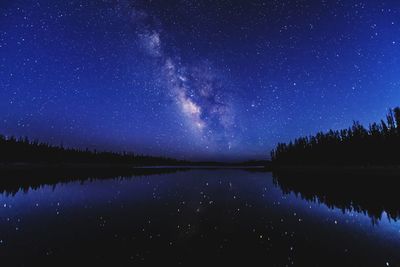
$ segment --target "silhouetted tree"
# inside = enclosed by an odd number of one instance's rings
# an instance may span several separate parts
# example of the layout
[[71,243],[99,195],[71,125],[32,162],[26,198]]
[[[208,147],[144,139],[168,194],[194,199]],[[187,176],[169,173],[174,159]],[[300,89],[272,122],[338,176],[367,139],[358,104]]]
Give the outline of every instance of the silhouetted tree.
[[315,136],[305,137],[301,137],[287,143],[279,143],[275,149],[271,152],[271,156],[273,163],[278,164],[359,164],[363,165],[384,164],[400,164],[400,107],[390,110],[386,116],[386,121],[381,120],[380,124],[376,123],[369,124],[368,130],[356,120],[349,129],[335,130],[331,130],[326,133],[319,132]]
[[398,107],[397,106],[394,110],[394,115],[395,121],[397,128],[397,133],[399,136],[400,132],[400,108]]

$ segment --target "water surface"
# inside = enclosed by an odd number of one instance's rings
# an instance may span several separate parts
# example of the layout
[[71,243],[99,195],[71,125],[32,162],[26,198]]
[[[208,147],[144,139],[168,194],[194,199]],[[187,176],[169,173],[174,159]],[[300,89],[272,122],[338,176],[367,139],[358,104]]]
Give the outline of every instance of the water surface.
[[400,223],[383,209],[380,217],[375,219],[368,211],[336,206],[317,193],[311,198],[304,196],[285,182],[273,178],[271,173],[255,172],[240,170],[191,170],[173,173],[109,179],[68,182],[52,185],[37,186],[33,189],[9,192],[5,190],[0,196],[0,257],[4,266],[63,265],[101,265],[112,266],[169,264],[173,266],[233,264],[281,266],[400,266]]

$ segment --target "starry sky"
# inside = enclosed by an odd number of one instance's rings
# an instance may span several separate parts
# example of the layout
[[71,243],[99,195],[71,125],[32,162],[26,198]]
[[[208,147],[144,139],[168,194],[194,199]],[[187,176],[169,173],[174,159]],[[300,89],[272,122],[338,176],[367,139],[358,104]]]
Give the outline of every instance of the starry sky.
[[62,1],[58,0],[1,0],[0,5],[0,134],[26,136],[57,145],[103,150],[124,151],[189,159],[234,160],[267,158],[270,150],[279,142],[325,130],[347,127],[356,119],[365,124],[382,119],[389,108],[400,105],[400,1],[327,0],[255,1],[123,0]]

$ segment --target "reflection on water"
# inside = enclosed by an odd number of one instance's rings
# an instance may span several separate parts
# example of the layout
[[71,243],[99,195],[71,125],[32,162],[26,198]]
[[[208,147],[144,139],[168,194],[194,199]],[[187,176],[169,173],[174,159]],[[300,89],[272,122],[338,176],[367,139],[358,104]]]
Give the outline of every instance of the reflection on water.
[[[0,195],[0,256],[4,266],[65,265],[77,264],[115,266],[142,264],[200,265],[235,264],[278,266],[398,266],[400,262],[400,223],[388,218],[398,218],[398,209],[389,196],[382,198],[371,195],[371,201],[367,196],[371,191],[362,191],[360,186],[351,196],[351,190],[341,187],[341,191],[335,191],[331,182],[319,184],[323,187],[303,185],[291,176],[252,172],[237,170],[191,170],[191,171],[101,180],[83,180],[59,184],[42,185],[36,184],[34,189],[16,192],[15,188]],[[389,216],[381,216],[383,212]],[[371,218],[377,223],[371,223]]]
[[352,174],[319,174],[282,172],[280,173],[274,173],[274,183],[280,187],[285,194],[293,193],[308,201],[322,203],[331,208],[338,208],[345,212],[349,212],[354,211],[360,213],[367,214],[371,219],[373,223],[379,223],[384,214],[390,220],[396,220],[400,218],[400,195],[398,192],[399,177],[387,176],[367,176]]

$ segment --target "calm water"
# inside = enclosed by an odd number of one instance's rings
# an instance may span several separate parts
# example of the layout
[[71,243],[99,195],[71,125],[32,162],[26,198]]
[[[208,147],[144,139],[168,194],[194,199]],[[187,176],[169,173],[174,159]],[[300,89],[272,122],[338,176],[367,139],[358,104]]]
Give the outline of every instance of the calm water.
[[273,179],[272,174],[234,170],[192,170],[177,173],[58,184],[54,186],[46,186],[10,194],[5,192],[0,195],[0,254],[1,266],[68,265],[102,265],[113,266],[167,264],[188,266],[193,265],[238,264],[276,266],[400,266],[400,222],[388,218],[384,210],[378,219],[373,219],[367,211],[338,208],[324,202],[322,197],[315,196],[314,201],[308,200]]

